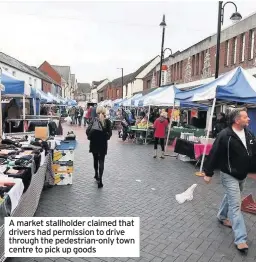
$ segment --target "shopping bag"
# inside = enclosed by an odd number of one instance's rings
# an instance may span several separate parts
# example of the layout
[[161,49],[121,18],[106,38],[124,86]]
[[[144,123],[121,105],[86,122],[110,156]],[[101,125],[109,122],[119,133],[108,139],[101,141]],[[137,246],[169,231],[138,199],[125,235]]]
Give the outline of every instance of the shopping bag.
[[93,122],[92,129],[91,127],[92,130],[103,131],[102,125],[98,119],[96,117]]
[[95,131],[99,131],[102,132],[103,130],[102,125],[99,120],[100,119],[95,118],[90,124],[87,129],[86,132],[88,138],[90,141],[93,132]]
[[193,200],[193,193],[197,185],[198,184],[194,184],[190,187],[184,192],[180,194],[177,194],[175,197],[178,203],[181,204],[185,202],[185,201],[189,201]]

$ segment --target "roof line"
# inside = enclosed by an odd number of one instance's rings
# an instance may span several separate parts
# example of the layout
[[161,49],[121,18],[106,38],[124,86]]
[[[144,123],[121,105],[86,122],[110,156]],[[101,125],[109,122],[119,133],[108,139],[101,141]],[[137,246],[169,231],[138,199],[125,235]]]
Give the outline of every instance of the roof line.
[[51,64],[47,61],[46,60],[38,67],[40,68],[45,62],[48,63],[55,72],[56,73],[62,78],[61,74],[55,70]]

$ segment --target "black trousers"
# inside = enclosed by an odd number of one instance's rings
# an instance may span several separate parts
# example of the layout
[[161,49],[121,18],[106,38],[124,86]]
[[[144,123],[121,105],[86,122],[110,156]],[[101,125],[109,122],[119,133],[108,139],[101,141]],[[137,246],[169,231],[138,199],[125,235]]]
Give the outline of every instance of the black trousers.
[[122,140],[125,141],[127,139],[128,135],[128,127],[124,127],[123,125],[123,133]]
[[93,153],[94,164],[95,174],[97,176],[98,176],[100,181],[102,182],[102,178],[104,170],[105,154]]
[[78,117],[78,123],[80,127],[82,122],[82,117],[80,117],[82,116]]
[[157,150],[157,146],[159,141],[160,141],[160,143],[162,151],[164,151],[164,138],[156,138],[155,136],[154,140],[155,138],[154,143],[154,149]]

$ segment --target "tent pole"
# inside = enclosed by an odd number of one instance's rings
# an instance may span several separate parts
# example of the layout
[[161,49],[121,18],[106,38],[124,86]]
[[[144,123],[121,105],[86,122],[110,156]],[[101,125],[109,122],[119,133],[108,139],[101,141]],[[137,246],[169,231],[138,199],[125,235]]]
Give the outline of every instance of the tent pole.
[[[2,128],[2,103],[1,101],[0,114],[0,143],[2,140],[3,131]],[[3,85],[1,83],[2,73],[2,69],[0,66],[0,102],[1,100],[1,94],[3,90]]]
[[148,126],[149,122],[150,110],[150,106],[149,104],[149,108],[147,120],[147,128],[146,133],[145,144],[146,144],[148,133]]
[[25,95],[23,95],[23,132],[25,132]]
[[173,104],[172,113],[171,111],[170,121],[169,125],[167,138],[166,141],[165,150],[165,155],[168,156],[168,154],[166,152],[167,152],[167,148],[170,135],[171,128],[173,120],[173,116],[175,108],[175,95],[174,97]]
[[204,150],[203,152],[202,159],[200,167],[200,174],[202,175],[203,166],[205,158],[207,145],[208,143],[210,131],[210,126],[211,128],[213,116],[216,103],[216,96],[213,101],[213,105],[212,106],[210,118],[208,124],[207,136],[206,137],[206,142],[204,146]]

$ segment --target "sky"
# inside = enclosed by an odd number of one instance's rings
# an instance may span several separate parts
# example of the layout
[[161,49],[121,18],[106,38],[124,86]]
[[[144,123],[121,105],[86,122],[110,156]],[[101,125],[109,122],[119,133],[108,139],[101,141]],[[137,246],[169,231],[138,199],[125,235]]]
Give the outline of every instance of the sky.
[[[107,78],[111,80],[120,76],[122,71],[117,68],[124,68],[124,74],[131,73],[160,53],[161,47],[162,30],[159,25],[165,13],[167,26],[164,46],[170,48],[174,52],[183,50],[209,36],[216,33],[217,25],[218,1],[212,1],[92,1],[73,2],[63,1],[34,1],[0,1],[0,8],[1,12],[0,19],[1,28],[0,51],[18,59],[29,65],[39,67],[46,59],[50,64],[71,66],[71,70],[76,76],[78,82],[89,82],[101,80]],[[256,11],[256,1],[241,1],[235,1],[240,13],[245,17]],[[224,28],[232,24],[229,18],[235,7],[229,3],[225,8]]]

